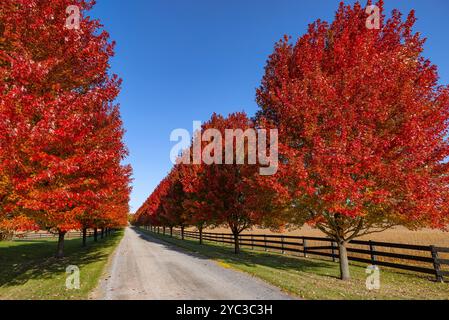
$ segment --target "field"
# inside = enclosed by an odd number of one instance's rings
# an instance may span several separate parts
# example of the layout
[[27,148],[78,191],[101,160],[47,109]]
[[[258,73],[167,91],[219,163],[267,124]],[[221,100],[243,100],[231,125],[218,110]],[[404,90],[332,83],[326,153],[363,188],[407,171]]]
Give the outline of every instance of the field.
[[[380,233],[375,233],[358,238],[356,240],[370,240],[382,242],[401,243],[405,244],[422,245],[426,246],[433,245],[443,247],[449,247],[449,233],[436,230],[425,229],[417,231],[412,231],[401,227],[397,227]],[[321,237],[326,238],[326,236],[320,231],[307,226],[300,229],[287,231],[282,232],[282,235]],[[430,252],[397,248],[388,248],[384,247],[379,250],[389,253],[404,254],[427,257],[431,257]],[[432,264],[395,258],[376,257],[380,261],[409,264],[433,268]],[[254,229],[244,231],[243,234],[280,234],[267,229],[253,228]],[[208,232],[219,233],[230,233],[229,229],[223,228],[207,229]],[[318,241],[309,241],[309,246],[319,246],[324,244]],[[352,244],[351,248],[367,249],[366,246]],[[440,258],[445,259],[449,259],[449,253],[440,253]],[[442,270],[449,271],[448,265],[441,266]],[[363,256],[353,252],[352,255],[356,257],[363,257]],[[195,227],[188,230],[196,231]]]
[[[445,232],[437,230],[426,229],[415,231],[408,230],[402,227],[397,227],[378,233],[374,233],[357,239],[366,240],[370,240],[388,242],[392,242],[422,245],[434,245],[438,246],[449,247],[449,232]],[[290,231],[284,231],[283,235],[307,236],[326,237],[322,232],[307,226],[305,226],[299,229]],[[267,229],[253,228],[254,229],[245,231],[242,233],[265,234],[278,234]],[[225,228],[214,228],[207,231],[214,232],[230,233],[230,230]]]
[[348,282],[343,282],[338,279],[339,268],[337,263],[320,259],[304,258],[282,255],[273,252],[253,251],[245,248],[240,255],[234,255],[232,247],[206,241],[204,245],[199,245],[196,240],[187,239],[183,241],[179,239],[159,234],[151,233],[155,237],[159,238],[188,250],[196,252],[215,260],[219,265],[249,273],[281,288],[285,291],[301,298],[310,299],[449,299],[449,284],[437,283],[431,280],[431,277],[395,271],[385,268],[381,268],[380,279],[380,290],[368,290],[365,283],[367,276],[364,265],[351,263],[350,269],[353,278]]
[[[87,299],[89,294],[96,286],[110,255],[123,236],[123,231],[118,231],[103,239],[99,239],[96,244],[91,237],[86,248],[81,248],[81,239],[77,238],[65,240],[65,258],[57,259],[53,257],[56,247],[56,239],[28,240],[21,240],[0,242],[0,299],[46,299],[56,300],[61,299]],[[70,265],[77,265],[80,270],[80,289],[67,290],[65,283],[67,275],[66,268]]]

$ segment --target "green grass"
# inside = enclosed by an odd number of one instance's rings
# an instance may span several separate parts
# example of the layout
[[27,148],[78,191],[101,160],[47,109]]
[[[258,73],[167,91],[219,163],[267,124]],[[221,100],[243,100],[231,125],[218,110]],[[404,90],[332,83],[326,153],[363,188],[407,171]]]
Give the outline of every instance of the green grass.
[[[93,238],[89,238],[88,245],[85,249],[81,247],[81,239],[73,239],[65,240],[65,258],[61,259],[54,258],[56,247],[56,240],[52,239],[34,240],[23,240],[0,242],[0,299],[43,299],[47,300],[68,299],[87,299],[89,294],[96,286],[110,255],[119,242],[123,235],[123,231],[118,231],[103,239],[99,238],[97,243],[93,243]],[[80,270],[80,289],[66,289],[65,281],[67,276],[66,267],[70,265],[77,265]]]
[[140,229],[145,233],[149,233],[155,237],[188,250],[201,254],[218,262],[221,266],[236,269],[250,274],[276,286],[291,294],[307,299],[449,299],[449,284],[437,283],[431,280],[431,276],[424,276],[417,274],[404,273],[381,267],[380,276],[380,290],[367,290],[365,282],[367,275],[365,271],[366,265],[358,264],[351,264],[350,268],[352,279],[346,283],[339,279],[339,264],[331,261],[317,259],[296,257],[268,252],[245,249],[238,255],[233,254],[233,247],[205,241],[203,245],[199,245],[197,240],[172,238]]

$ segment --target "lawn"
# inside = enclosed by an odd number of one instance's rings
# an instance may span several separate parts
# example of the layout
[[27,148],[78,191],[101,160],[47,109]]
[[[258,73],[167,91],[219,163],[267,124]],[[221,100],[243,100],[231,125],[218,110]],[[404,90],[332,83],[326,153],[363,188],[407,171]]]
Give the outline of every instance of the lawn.
[[[56,249],[56,243],[55,239],[31,240],[23,240],[0,242],[0,299],[44,299],[48,300],[59,299],[87,299],[89,294],[96,286],[110,255],[118,244],[123,235],[123,231],[118,231],[103,239],[99,239],[96,244],[91,237],[86,248],[81,248],[81,239],[70,239],[65,241],[65,258],[57,259],[53,257]],[[76,265],[80,270],[80,289],[66,290],[66,267],[70,265]]]
[[339,271],[339,264],[331,261],[308,258],[302,258],[261,251],[256,251],[245,249],[238,255],[233,254],[233,247],[205,241],[203,245],[199,245],[197,240],[173,238],[141,229],[142,232],[149,233],[155,237],[215,260],[221,266],[238,270],[251,274],[279,287],[287,292],[305,299],[449,299],[449,284],[435,283],[430,276],[424,276],[416,274],[404,273],[381,267],[380,276],[380,290],[370,290],[366,289],[366,265],[354,264],[350,266],[352,278],[349,282],[344,282],[338,279]]

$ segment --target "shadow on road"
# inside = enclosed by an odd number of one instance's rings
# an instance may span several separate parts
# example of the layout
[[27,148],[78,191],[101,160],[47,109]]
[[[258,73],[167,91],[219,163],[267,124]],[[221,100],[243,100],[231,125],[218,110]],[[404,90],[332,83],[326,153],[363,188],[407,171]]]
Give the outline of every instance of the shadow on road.
[[178,243],[172,243],[167,241],[183,241],[173,237],[153,234],[151,234],[136,227],[129,227],[137,233],[140,238],[146,241],[158,244],[162,246],[166,249],[170,250],[196,258],[201,259],[210,260],[210,257],[207,257],[201,254],[201,251],[193,251],[189,248],[184,248]]
[[201,259],[214,259],[226,263],[235,263],[249,267],[260,266],[265,266],[281,270],[292,271],[311,272],[334,278],[338,278],[337,276],[333,276],[329,264],[318,260],[304,259],[296,257],[243,249],[240,254],[235,254],[232,247],[227,247],[209,243],[200,245],[197,241],[189,239],[181,240],[177,238],[166,235],[155,234],[133,227],[132,229],[137,232],[141,239],[162,245],[168,249]]

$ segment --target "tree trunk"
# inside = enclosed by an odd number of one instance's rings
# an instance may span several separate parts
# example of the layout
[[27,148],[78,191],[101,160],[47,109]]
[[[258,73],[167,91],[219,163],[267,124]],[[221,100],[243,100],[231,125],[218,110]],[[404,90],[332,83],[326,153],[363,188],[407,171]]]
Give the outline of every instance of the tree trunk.
[[203,244],[203,228],[201,227],[197,228],[199,229],[199,244]]
[[174,236],[173,235],[173,227],[170,227],[170,237]]
[[163,227],[163,235],[165,236],[166,231],[166,227],[164,225]]
[[181,239],[184,240],[184,226],[181,226]]
[[234,240],[235,254],[239,254],[240,252],[239,234],[237,231],[233,231]]
[[64,256],[64,239],[66,232],[63,232],[59,231],[58,239],[57,250],[56,257],[59,258],[63,258]]
[[87,233],[87,228],[83,228],[82,231],[82,246],[85,247],[86,247]]
[[98,232],[97,228],[94,228],[94,241],[97,242],[98,238]]
[[102,240],[104,237],[104,228],[101,228],[101,232],[100,237]]
[[339,242],[339,254],[340,274],[340,278],[345,281],[350,279],[349,265],[347,253],[346,242]]

